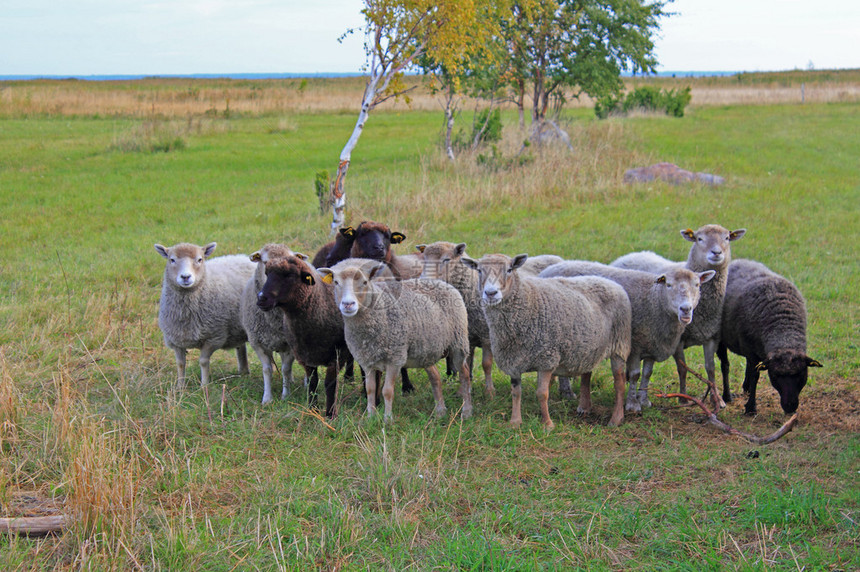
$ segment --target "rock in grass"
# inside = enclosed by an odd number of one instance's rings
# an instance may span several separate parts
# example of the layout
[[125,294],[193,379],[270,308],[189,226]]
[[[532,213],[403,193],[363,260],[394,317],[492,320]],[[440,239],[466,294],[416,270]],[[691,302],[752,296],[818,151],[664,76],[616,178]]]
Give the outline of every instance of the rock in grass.
[[721,185],[725,182],[724,178],[713,174],[701,172],[695,173],[681,168],[671,163],[666,162],[662,162],[651,166],[642,167],[626,170],[624,177],[624,183],[635,183],[648,182],[658,179],[674,184],[686,184],[698,182],[713,186]]

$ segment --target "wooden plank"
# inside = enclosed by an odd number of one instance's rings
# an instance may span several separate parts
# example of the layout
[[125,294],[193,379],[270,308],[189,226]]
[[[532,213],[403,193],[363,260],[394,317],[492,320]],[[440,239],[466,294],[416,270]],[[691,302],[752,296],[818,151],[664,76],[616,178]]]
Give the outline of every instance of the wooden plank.
[[61,515],[57,516],[31,517],[0,518],[0,532],[12,534],[37,535],[44,535],[64,530],[66,526],[65,516]]

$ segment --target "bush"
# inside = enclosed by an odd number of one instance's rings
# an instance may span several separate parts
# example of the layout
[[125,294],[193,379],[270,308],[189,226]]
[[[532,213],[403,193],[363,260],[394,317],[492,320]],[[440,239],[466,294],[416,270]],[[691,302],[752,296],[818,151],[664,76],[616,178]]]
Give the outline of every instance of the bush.
[[637,110],[641,111],[662,112],[675,117],[683,117],[685,108],[691,102],[691,88],[663,90],[650,86],[642,86],[637,88],[625,97],[612,94],[598,100],[595,105],[595,113],[598,118],[604,119],[611,115],[626,114]]
[[455,149],[462,150],[472,149],[487,143],[492,144],[501,141],[502,137],[502,129],[501,112],[498,108],[492,109],[488,108],[477,112],[474,117],[470,134],[461,129],[455,135],[452,141],[452,145]]

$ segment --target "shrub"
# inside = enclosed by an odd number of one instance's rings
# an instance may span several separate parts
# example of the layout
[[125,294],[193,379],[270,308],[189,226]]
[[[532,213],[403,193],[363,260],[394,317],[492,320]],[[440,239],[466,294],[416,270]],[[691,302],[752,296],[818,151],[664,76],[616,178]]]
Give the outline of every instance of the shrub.
[[602,119],[615,114],[627,114],[633,111],[662,112],[675,117],[683,117],[685,108],[691,102],[691,88],[688,86],[682,89],[673,89],[665,90],[650,86],[640,86],[624,97],[613,94],[597,100],[595,104],[595,113],[598,118]]

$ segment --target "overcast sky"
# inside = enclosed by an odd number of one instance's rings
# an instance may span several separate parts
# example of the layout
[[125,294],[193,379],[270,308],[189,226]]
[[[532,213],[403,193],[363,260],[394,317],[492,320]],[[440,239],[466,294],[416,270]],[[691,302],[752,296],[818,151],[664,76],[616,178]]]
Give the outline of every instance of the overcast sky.
[[[4,0],[0,4],[0,75],[50,75],[244,73],[332,73],[359,72],[364,60],[361,33],[338,43],[338,37],[349,28],[363,25],[360,0]],[[860,0],[678,0],[667,7],[677,14],[663,21],[656,49],[660,71],[764,71],[813,68],[860,68]]]

